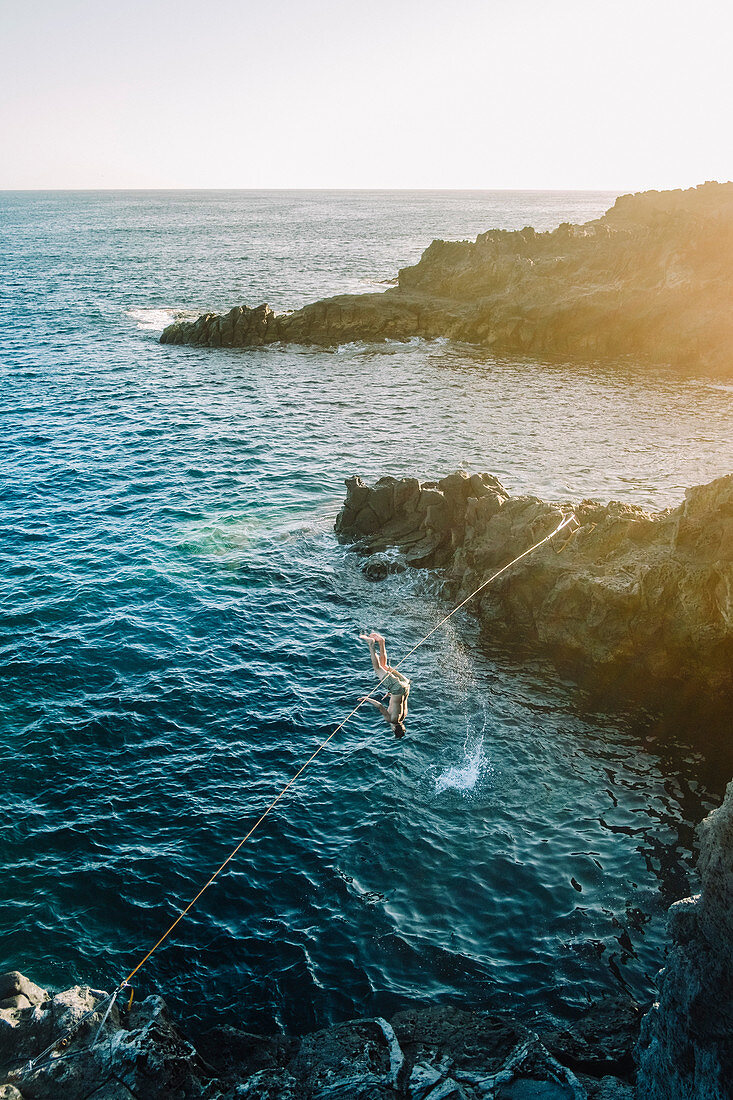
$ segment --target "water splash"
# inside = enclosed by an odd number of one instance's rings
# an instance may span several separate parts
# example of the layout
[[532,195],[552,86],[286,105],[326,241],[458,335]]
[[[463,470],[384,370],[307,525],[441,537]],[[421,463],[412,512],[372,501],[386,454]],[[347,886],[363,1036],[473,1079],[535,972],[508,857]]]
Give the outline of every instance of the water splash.
[[450,767],[435,779],[435,793],[439,794],[448,789],[454,789],[466,793],[473,791],[480,777],[486,768],[486,761],[484,751],[484,739],[482,734],[479,739],[472,747],[467,749],[462,763]]
[[[473,791],[487,766],[484,750],[484,740],[489,718],[485,700],[478,714],[466,717],[465,733],[462,761],[449,767],[435,778],[435,795],[450,789],[459,791],[464,795]],[[442,629],[439,641],[442,652],[442,663],[449,671],[450,682],[468,697],[476,691],[476,681],[473,657],[462,639],[454,622],[449,620]]]
[[464,795],[474,790],[480,778],[491,769],[484,752],[484,739],[488,722],[488,713],[484,702],[481,728],[469,718],[466,723],[466,735],[463,747],[464,756],[461,763],[452,765],[435,779],[435,791],[437,795],[448,789],[458,790]]

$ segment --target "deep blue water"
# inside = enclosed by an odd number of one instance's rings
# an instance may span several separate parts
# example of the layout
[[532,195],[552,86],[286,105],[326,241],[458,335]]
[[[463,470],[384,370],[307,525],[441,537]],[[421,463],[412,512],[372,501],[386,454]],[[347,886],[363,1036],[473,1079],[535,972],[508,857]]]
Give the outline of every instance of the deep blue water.
[[[496,473],[510,489],[551,497],[615,497],[658,508],[678,503],[687,487],[731,470],[732,387],[634,367],[510,361],[444,342],[339,349],[273,348],[232,351],[159,346],[157,336],[170,316],[243,302],[289,308],[324,294],[382,286],[436,237],[467,238],[492,226],[545,228],[598,216],[614,198],[603,193],[0,193],[2,324],[0,331],[0,666],[4,791],[0,806],[0,968],[19,968],[43,984],[110,986],[130,970],[288,778],[372,681],[359,628],[382,628],[397,658],[445,611],[436,578],[417,572],[371,585],[331,531],[347,475],[435,475],[460,467]],[[569,1016],[590,996],[622,986],[646,999],[662,957],[663,915],[670,902],[694,889],[692,828],[720,795],[705,763],[686,743],[655,740],[653,717],[622,705],[601,712],[548,666],[481,645],[470,617],[457,617],[414,656],[409,737],[397,743],[375,716],[361,714],[339,735],[139,976],[138,996],[160,991],[188,1023],[224,1018],[250,1028],[299,1030],[432,997],[480,1005],[498,1000],[528,1011]]]

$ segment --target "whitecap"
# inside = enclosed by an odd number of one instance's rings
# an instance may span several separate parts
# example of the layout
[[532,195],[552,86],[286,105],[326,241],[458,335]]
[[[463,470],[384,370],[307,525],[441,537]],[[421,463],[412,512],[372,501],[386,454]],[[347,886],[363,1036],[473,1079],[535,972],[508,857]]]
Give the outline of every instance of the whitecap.
[[191,311],[169,309],[171,308],[134,308],[126,311],[125,315],[137,323],[138,329],[146,331],[161,331],[171,323],[182,320],[195,318],[197,314]]

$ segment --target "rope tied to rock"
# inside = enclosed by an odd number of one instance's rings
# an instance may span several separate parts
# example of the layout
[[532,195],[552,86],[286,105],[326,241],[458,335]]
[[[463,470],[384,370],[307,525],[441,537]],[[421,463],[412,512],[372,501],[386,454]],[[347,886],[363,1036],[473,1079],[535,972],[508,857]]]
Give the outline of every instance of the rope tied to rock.
[[103,1017],[94,1039],[89,1049],[93,1049],[96,1045],[116,1000],[122,991],[127,987],[128,983],[124,981],[111,992],[101,999],[98,1004],[86,1012],[75,1022],[71,1025],[51,1044],[32,1059],[26,1063],[26,1071],[30,1073],[41,1067],[44,1062],[51,1061],[55,1052],[59,1051],[57,1058],[69,1053],[66,1049],[73,1038],[87,1022],[97,1015],[103,1006],[107,1004],[107,1009]]

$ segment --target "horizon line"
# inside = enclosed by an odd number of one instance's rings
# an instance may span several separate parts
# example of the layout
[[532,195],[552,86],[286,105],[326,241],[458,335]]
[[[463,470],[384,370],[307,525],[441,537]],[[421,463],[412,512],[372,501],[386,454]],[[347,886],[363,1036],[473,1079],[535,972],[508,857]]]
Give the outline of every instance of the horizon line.
[[415,192],[448,193],[468,192],[477,193],[566,193],[570,192],[585,193],[629,193],[635,190],[686,190],[690,188],[638,188],[598,187],[401,187],[270,187],[231,187],[163,186],[153,187],[0,187],[0,194],[17,193],[93,193],[197,191],[222,192],[319,192],[344,192],[348,193],[371,192]]

